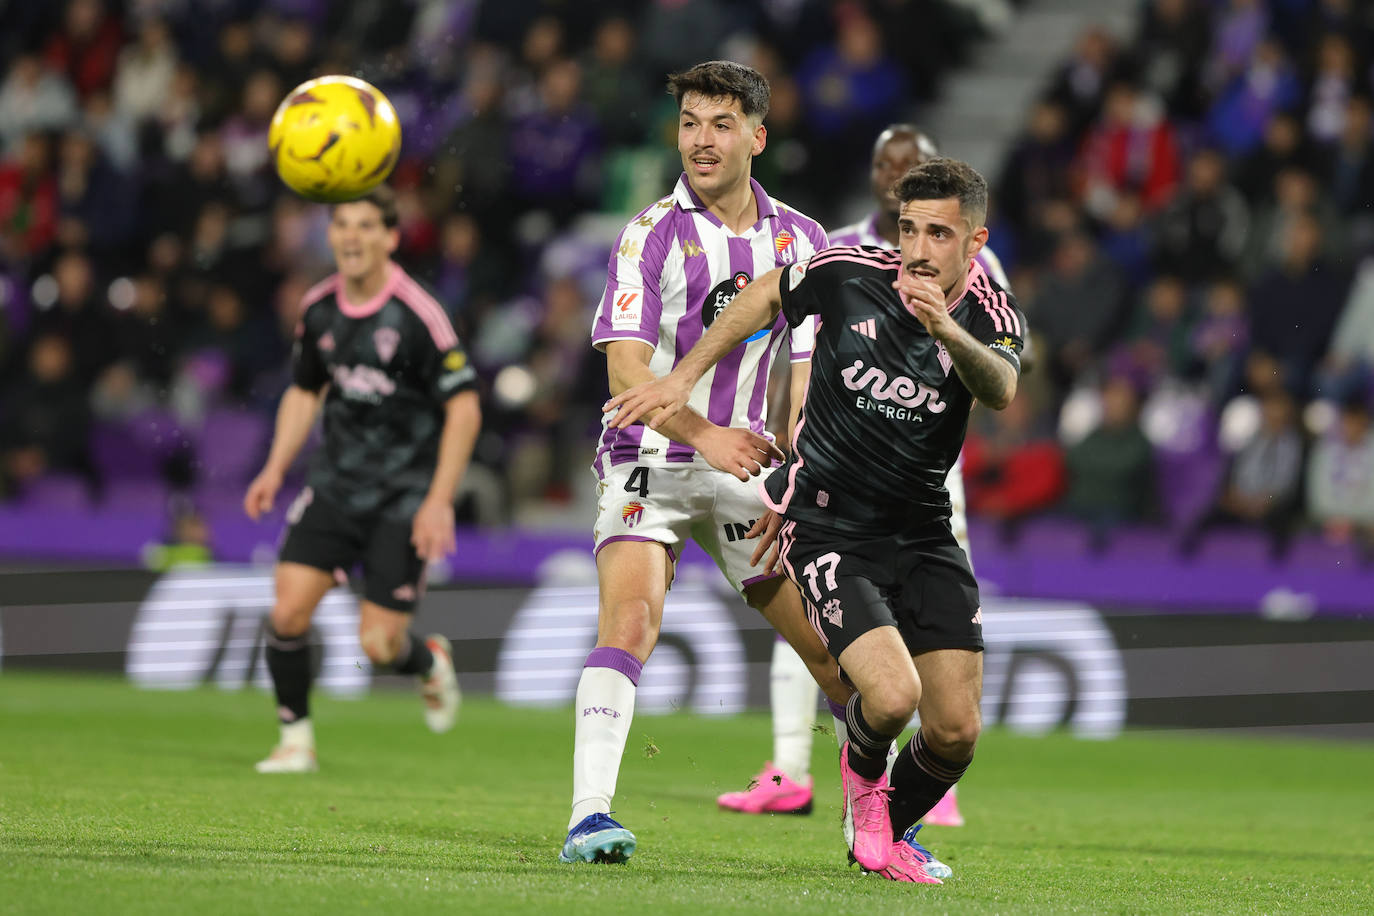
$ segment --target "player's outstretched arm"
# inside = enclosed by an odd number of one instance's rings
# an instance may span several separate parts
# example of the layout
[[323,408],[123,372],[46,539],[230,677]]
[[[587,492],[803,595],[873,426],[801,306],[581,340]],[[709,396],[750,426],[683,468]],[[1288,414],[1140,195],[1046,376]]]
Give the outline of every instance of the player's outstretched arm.
[[454,530],[454,501],[458,486],[469,463],[481,425],[480,401],[476,390],[466,390],[452,397],[444,404],[445,420],[440,439],[437,462],[428,492],[412,521],[412,543],[420,557],[427,560],[448,555],[456,546]]
[[905,305],[933,337],[943,343],[960,378],[976,400],[998,410],[1004,409],[1016,395],[1018,378],[1016,369],[955,322],[946,309],[944,294],[936,283],[929,279],[902,273],[893,285]]
[[761,328],[771,325],[781,308],[780,278],[783,270],[779,268],[765,274],[746,287],[717,318],[697,343],[669,374],[660,379],[645,379],[628,390],[617,392],[612,388],[613,397],[602,410],[617,413],[611,425],[622,429],[650,414],[647,426],[677,439],[662,427],[685,409],[693,388],[707,370],[742,342]]
[[325,388],[313,392],[293,384],[284,394],[278,408],[272,445],[264,467],[250,484],[246,492],[243,503],[246,514],[255,521],[272,509],[285,473],[301,450],[313,426],[323,400]]
[[[719,427],[686,405],[690,392],[690,385],[682,400],[683,408],[653,428],[673,440],[693,447],[714,467],[743,480],[757,474],[775,458],[781,459],[782,453],[770,440],[749,430]],[[629,390],[659,381],[648,365],[653,349],[641,341],[611,341],[606,348],[609,387],[613,395],[619,395]]]

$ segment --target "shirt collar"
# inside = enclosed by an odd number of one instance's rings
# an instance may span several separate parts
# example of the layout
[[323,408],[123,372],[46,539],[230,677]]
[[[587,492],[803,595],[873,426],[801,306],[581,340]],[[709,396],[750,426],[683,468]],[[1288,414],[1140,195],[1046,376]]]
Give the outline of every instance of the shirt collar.
[[[685,172],[683,172],[675,188],[673,196],[676,204],[684,211],[702,211],[713,217],[708,208],[691,187]],[[758,222],[768,219],[778,219],[779,215],[775,204],[757,181],[751,177],[750,185],[754,195],[758,214]]]
[[951,305],[947,307],[947,311],[952,312],[968,297],[976,282],[982,277],[986,276],[986,272],[975,257],[971,262],[966,278],[965,288],[960,297]]

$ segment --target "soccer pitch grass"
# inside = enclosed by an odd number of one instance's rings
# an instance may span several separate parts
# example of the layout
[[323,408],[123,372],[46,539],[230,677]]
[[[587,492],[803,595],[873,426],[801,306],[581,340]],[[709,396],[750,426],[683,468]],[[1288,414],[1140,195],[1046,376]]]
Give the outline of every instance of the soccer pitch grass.
[[1149,733],[1104,743],[988,732],[961,794],[969,826],[924,830],[920,838],[956,870],[943,887],[894,884],[846,867],[839,827],[833,738],[816,735],[817,811],[809,817],[747,817],[717,811],[715,794],[742,786],[770,749],[767,717],[639,716],[621,773],[616,816],[638,836],[639,850],[627,866],[568,866],[557,862],[568,810],[572,732],[570,711],[514,709],[469,696],[455,731],[439,737],[425,731],[416,697],[385,691],[355,702],[318,698],[314,713],[322,770],[311,776],[260,776],[251,769],[275,738],[270,697],[259,692],[141,692],[116,679],[8,673],[0,675],[0,905],[2,913],[684,913],[882,913],[886,912],[1355,913],[1374,911],[1374,745]]

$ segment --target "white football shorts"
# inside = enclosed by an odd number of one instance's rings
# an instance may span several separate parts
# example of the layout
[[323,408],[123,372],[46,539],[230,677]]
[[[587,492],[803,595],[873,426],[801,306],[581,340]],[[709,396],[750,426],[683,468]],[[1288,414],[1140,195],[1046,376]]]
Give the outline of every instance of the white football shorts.
[[757,478],[745,482],[714,468],[685,464],[679,468],[625,463],[616,466],[599,482],[597,517],[594,534],[596,552],[609,543],[623,539],[663,543],[675,563],[687,539],[692,539],[711,557],[737,591],[776,575],[765,575],[762,568],[750,566],[750,558],[758,542],[744,536],[765,510],[757,491]]

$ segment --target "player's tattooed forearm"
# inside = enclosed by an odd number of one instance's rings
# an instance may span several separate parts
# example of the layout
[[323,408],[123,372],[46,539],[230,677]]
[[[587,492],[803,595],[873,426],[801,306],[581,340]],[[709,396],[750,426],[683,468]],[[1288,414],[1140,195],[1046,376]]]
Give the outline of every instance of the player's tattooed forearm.
[[975,399],[986,404],[1000,409],[1009,401],[1014,392],[1015,372],[1009,364],[971,336],[965,333],[945,342],[956,372]]

